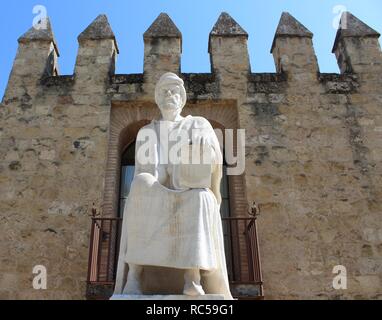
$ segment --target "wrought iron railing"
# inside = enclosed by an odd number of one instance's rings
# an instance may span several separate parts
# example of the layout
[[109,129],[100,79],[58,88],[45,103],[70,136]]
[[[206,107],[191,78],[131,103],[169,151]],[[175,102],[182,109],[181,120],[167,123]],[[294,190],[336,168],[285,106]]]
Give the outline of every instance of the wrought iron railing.
[[[240,298],[252,298],[254,299],[263,297],[263,286],[260,261],[257,231],[256,220],[255,216],[247,218],[222,218],[225,244],[227,267],[231,289],[234,296]],[[116,275],[117,263],[122,223],[122,218],[103,218],[93,217],[92,221],[89,253],[88,276],[88,286],[87,295],[89,299],[95,298],[102,299],[103,294],[105,299],[112,293]],[[107,293],[103,290],[106,285],[108,288]]]

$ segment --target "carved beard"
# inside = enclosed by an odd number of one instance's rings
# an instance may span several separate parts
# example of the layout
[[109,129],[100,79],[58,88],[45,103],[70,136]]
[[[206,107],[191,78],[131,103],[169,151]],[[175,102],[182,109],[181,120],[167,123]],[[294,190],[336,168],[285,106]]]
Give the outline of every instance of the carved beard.
[[[182,110],[181,105],[181,100],[179,104],[175,101],[172,102],[174,103],[171,103],[164,101],[160,108],[163,118],[171,118],[175,119],[177,116],[181,114]],[[174,100],[176,99],[171,99]]]
[[167,118],[171,118],[175,119],[181,113],[182,109],[180,108],[172,109],[161,109],[162,117],[166,120],[170,120]]

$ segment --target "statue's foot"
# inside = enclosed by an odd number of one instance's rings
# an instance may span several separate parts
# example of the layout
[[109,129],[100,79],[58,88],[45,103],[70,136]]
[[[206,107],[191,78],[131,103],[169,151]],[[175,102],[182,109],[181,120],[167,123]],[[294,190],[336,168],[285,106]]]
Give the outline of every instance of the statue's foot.
[[201,285],[196,284],[193,282],[190,284],[185,284],[184,290],[183,293],[184,295],[193,296],[198,296],[205,295],[205,293]]
[[139,282],[132,280],[128,280],[125,288],[123,292],[124,295],[141,295],[143,294],[141,288],[139,284]]
[[191,270],[187,270],[186,269],[184,278],[185,280],[185,284],[183,292],[184,295],[192,296],[196,296],[205,295],[205,293],[200,283],[201,279],[200,274],[200,270],[196,269],[189,269]]

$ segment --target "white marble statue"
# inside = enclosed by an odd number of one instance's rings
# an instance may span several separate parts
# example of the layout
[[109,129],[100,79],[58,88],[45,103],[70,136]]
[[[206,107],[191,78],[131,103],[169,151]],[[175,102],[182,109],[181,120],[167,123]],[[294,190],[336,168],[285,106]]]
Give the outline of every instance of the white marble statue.
[[[221,201],[220,186],[222,175],[222,155],[218,139],[209,122],[205,118],[192,116],[182,117],[181,112],[186,103],[186,94],[182,80],[176,74],[166,73],[160,79],[156,87],[155,99],[162,115],[161,120],[154,120],[138,132],[136,147],[136,170],[124,211],[116,284],[114,295],[142,295],[142,277],[146,266],[153,266],[183,270],[184,278],[183,295],[192,296],[202,296],[206,294],[218,294],[227,299],[232,299],[229,287],[224,250],[224,246],[220,208]],[[201,152],[209,161],[197,164],[187,163],[184,159],[190,159],[201,146],[203,147]],[[176,155],[184,161],[176,162],[173,158],[174,145],[180,150]],[[168,273],[168,282],[171,282],[171,273]]]

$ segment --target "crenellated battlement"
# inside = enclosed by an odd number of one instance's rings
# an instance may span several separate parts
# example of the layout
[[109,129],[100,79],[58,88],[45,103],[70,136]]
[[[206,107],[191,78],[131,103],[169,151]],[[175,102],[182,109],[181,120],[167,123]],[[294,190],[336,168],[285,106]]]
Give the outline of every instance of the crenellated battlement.
[[[74,74],[70,76],[59,76],[58,59],[59,55],[58,46],[49,20],[47,20],[47,28],[43,30],[31,29],[19,38],[19,48],[5,95],[5,100],[21,94],[20,87],[36,93],[40,86],[72,85],[78,90],[88,91],[91,86],[97,92],[103,87],[115,87],[121,81],[130,81],[142,83],[142,89],[148,96],[153,95],[153,86],[160,75],[167,71],[181,73],[182,34],[167,14],[162,12],[143,35],[145,47],[144,52],[144,73],[140,76],[115,75],[116,60],[119,50],[116,38],[105,14],[98,16],[78,37],[79,47]],[[249,35],[230,15],[224,12],[218,19],[209,36],[209,52],[211,60],[211,72],[221,91],[235,84],[234,91],[242,91],[252,79],[258,79],[257,74],[251,72],[247,43]],[[313,33],[288,13],[284,12],[280,19],[271,48],[275,63],[277,74],[284,74],[287,81],[295,81],[307,84],[313,82],[324,82],[327,77],[319,72],[319,66],[313,46]],[[335,39],[333,50],[342,74],[376,74],[382,70],[382,59],[378,39],[380,34],[369,27],[350,13],[346,12],[342,17]],[[192,81],[196,77],[185,75],[193,88]],[[278,79],[276,76],[270,79]]]

